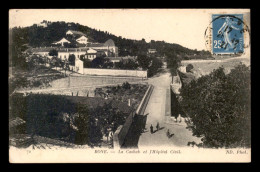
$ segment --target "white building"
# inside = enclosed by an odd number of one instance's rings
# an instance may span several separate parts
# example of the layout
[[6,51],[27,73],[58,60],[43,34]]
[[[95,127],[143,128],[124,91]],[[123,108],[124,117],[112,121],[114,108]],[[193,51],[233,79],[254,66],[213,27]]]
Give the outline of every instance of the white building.
[[68,30],[66,33],[66,35],[71,35],[75,36],[80,35],[81,36],[85,36],[85,34],[81,32],[72,30]]
[[186,66],[183,66],[183,65],[179,67],[178,70],[183,73],[186,73]]
[[88,38],[86,36],[82,36],[77,39],[76,40],[78,43],[83,44],[87,44],[88,42]]
[[88,49],[90,50],[87,50],[85,58],[91,60],[91,61],[97,57],[97,51],[93,49]]
[[74,54],[76,58],[80,59],[80,56],[84,55],[83,56],[85,57],[87,49],[85,48],[64,48],[56,50],[58,51],[58,57],[63,60],[66,60],[64,59],[68,60],[69,56],[73,54]]
[[63,38],[59,41],[52,44],[58,45],[59,44],[62,46],[64,46],[64,43],[71,43],[71,42],[64,38]]
[[105,43],[101,44],[103,43],[95,43],[87,45],[87,47],[95,50],[103,50],[105,52],[106,56],[110,57],[111,56],[118,57],[118,47],[116,47],[114,41],[111,39],[107,40]]
[[37,55],[45,56],[50,57],[49,54],[50,50],[54,49],[51,47],[38,47],[36,48],[30,48],[25,51],[27,53]]
[[148,49],[148,54],[152,54],[157,52],[156,49]]

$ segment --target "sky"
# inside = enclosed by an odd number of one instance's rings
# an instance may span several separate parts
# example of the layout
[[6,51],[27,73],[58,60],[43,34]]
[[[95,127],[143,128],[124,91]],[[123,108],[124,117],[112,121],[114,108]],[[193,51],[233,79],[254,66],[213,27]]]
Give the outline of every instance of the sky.
[[170,43],[176,43],[191,49],[206,50],[204,35],[205,30],[209,26],[211,18],[211,14],[226,13],[236,13],[247,12],[250,10],[242,9],[231,9],[227,10],[215,9],[208,10],[204,9],[18,9],[20,10],[13,9],[9,11],[9,27],[12,28],[16,26],[24,27],[39,23],[45,20],[54,22],[57,21],[74,22],[103,31],[106,31],[117,36],[122,36],[123,38],[141,40],[143,37],[148,43],[150,40],[163,41]]

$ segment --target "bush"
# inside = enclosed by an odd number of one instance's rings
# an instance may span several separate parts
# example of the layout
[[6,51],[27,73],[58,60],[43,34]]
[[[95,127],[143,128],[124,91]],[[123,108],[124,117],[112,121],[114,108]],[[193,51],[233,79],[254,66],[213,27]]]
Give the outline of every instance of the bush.
[[186,72],[192,72],[190,71],[194,68],[192,64],[188,64],[186,67]]
[[131,87],[129,83],[128,82],[124,82],[122,85],[122,88],[126,89],[130,89]]
[[84,104],[75,102],[76,96],[72,101],[68,96],[52,95],[31,94],[25,97],[21,94],[12,94],[10,102],[10,118],[20,117],[26,121],[26,134],[39,135],[46,137],[63,140],[77,144],[87,144],[91,146],[98,146],[102,141],[103,135],[109,131],[115,132],[119,125],[123,125],[125,121],[126,115],[121,113],[117,108],[112,108],[112,103],[105,103],[102,107],[90,108]]
[[140,67],[142,67],[143,70],[147,70],[148,69],[151,62],[151,60],[147,55],[141,54],[137,56],[137,60]]
[[202,137],[203,145],[205,147],[249,147],[251,143],[250,131],[251,127],[250,120],[251,122],[250,91],[250,72],[249,68],[241,64],[236,67],[227,75],[224,72],[224,68],[220,68],[214,71],[210,74],[202,77],[197,80],[194,80],[184,87],[181,90],[182,101],[180,102],[183,109],[191,119],[191,123],[189,123],[189,128],[191,128],[195,136]]
[[105,59],[102,57],[96,57],[96,58],[92,60],[91,67],[94,68],[102,68],[105,62]]
[[42,82],[39,80],[35,80],[37,81],[33,81],[32,86],[34,87],[38,87],[42,85]]
[[76,58],[74,54],[70,54],[68,59],[69,63],[69,64],[74,66],[75,64],[75,58]]
[[90,60],[89,59],[85,59],[84,58],[83,63],[84,68],[91,68],[92,64]]
[[58,51],[54,49],[53,49],[49,51],[49,56],[58,56]]
[[161,68],[163,64],[161,60],[155,57],[152,58],[152,63],[148,70],[148,77],[150,77],[158,73],[159,69]]

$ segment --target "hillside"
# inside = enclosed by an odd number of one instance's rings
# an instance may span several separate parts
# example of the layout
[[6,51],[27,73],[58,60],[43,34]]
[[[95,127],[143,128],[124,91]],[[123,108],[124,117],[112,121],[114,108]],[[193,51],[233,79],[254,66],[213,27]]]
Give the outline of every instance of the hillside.
[[194,67],[191,69],[191,72],[187,72],[185,73],[178,71],[178,72],[183,84],[186,85],[192,81],[193,80],[195,80],[203,76],[208,75],[215,70],[216,70],[221,67],[225,68],[224,69],[225,74],[229,74],[233,68],[234,69],[237,66],[241,64],[243,64],[250,67],[250,58],[240,57],[236,57],[234,58],[218,60],[210,60],[204,61],[200,60],[196,61],[183,61],[181,62],[182,66],[186,66],[189,64],[190,64]]
[[155,48],[160,56],[161,56],[170,51],[174,51],[176,54],[183,55],[204,54],[208,52],[203,51],[201,52],[194,50],[189,49],[177,44],[173,44],[167,43],[163,41],[152,41],[148,43],[143,39],[141,40],[134,40],[122,38],[121,36],[116,36],[105,31],[96,30],[86,26],[81,25],[77,23],[53,22],[49,23],[47,27],[39,27],[35,24],[29,27],[22,28],[18,27],[12,28],[10,33],[11,35],[13,45],[16,49],[18,48],[22,51],[25,47],[22,45],[28,45],[33,47],[46,46],[50,46],[54,42],[59,40],[65,36],[66,31],[71,30],[79,31],[87,35],[87,36],[91,41],[103,43],[109,39],[115,40],[114,41],[119,50],[119,56],[133,55],[135,56],[142,53],[146,53],[148,48]]

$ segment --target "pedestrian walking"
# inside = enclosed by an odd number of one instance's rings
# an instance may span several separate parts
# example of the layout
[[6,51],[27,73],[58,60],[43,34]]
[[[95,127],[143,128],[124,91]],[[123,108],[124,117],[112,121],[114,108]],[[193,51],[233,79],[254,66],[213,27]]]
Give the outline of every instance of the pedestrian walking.
[[151,135],[153,132],[153,127],[151,123],[150,129]]
[[169,129],[168,129],[166,134],[168,138],[170,138],[170,134]]
[[160,130],[159,123],[159,122],[158,121],[156,127],[158,132],[159,128]]

